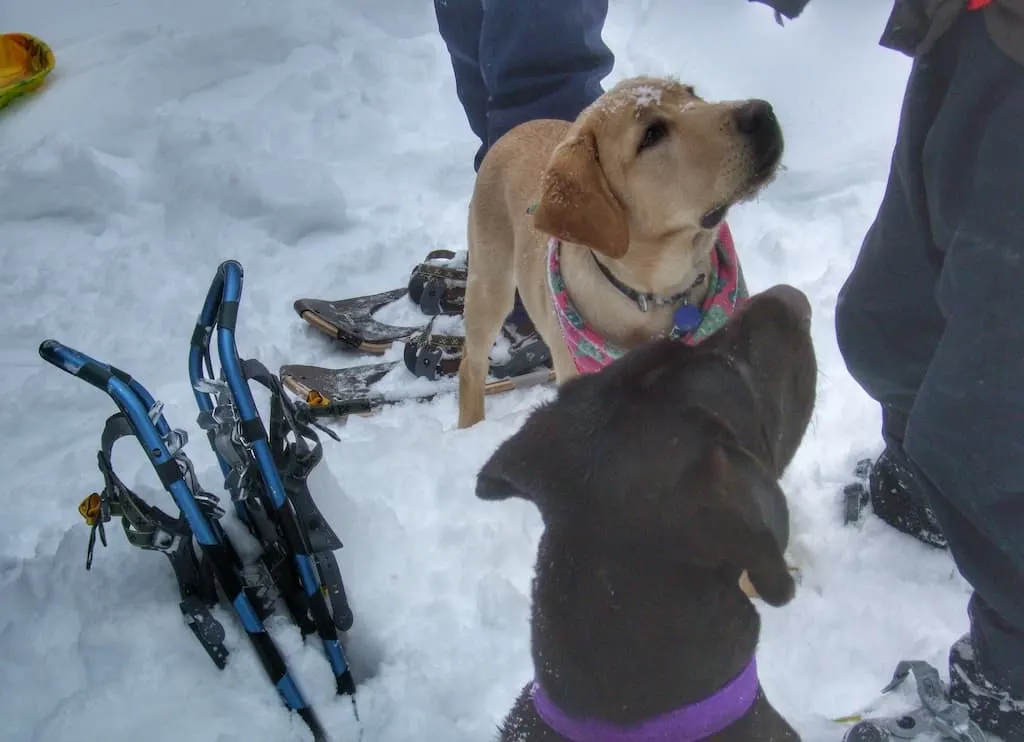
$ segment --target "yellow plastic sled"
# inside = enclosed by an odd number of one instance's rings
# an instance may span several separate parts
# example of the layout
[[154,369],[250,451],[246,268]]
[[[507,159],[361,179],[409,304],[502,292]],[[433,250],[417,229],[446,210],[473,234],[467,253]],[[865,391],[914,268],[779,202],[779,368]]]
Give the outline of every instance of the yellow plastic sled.
[[49,46],[39,39],[24,33],[0,34],[0,110],[16,98],[33,91],[40,87],[55,65],[55,57]]

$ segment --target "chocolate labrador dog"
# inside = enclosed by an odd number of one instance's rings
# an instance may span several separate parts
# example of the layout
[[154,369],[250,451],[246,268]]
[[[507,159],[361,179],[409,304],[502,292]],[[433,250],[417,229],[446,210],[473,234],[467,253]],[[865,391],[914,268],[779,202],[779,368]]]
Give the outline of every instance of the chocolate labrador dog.
[[531,628],[534,680],[524,688],[500,729],[502,742],[637,742],[655,740],[799,740],[797,733],[770,704],[758,680],[755,658],[760,631],[759,613],[737,583],[744,572],[766,603],[781,607],[794,597],[795,585],[784,558],[789,536],[787,502],[778,482],[802,441],[815,403],[817,364],[810,332],[811,308],[803,292],[782,284],[754,296],[721,331],[695,346],[659,339],[633,351],[596,374],[576,377],[561,387],[553,401],[533,412],[518,432],[500,445],[478,474],[476,495],[488,501],[518,496],[536,504],[545,523],[536,559]]

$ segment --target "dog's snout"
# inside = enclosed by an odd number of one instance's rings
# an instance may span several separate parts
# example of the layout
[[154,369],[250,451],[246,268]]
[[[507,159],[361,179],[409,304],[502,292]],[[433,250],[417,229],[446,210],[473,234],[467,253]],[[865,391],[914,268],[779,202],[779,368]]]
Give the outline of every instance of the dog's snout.
[[809,327],[812,319],[812,308],[808,298],[804,292],[791,285],[785,284],[778,284],[765,291],[765,293],[774,296],[788,305],[791,309],[801,320],[805,327]]
[[744,134],[751,135],[759,133],[772,126],[775,121],[774,111],[768,102],[761,100],[753,100],[742,105],[734,111],[734,116],[738,130]]

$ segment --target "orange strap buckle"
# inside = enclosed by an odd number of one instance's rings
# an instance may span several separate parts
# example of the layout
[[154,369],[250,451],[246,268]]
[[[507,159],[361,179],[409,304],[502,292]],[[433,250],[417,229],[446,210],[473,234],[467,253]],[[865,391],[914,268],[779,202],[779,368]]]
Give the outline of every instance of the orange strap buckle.
[[321,408],[329,406],[329,400],[319,392],[315,390],[308,391],[306,401],[310,407]]
[[85,521],[87,525],[94,526],[98,523],[101,513],[101,500],[99,494],[93,493],[82,500],[78,507],[78,511]]

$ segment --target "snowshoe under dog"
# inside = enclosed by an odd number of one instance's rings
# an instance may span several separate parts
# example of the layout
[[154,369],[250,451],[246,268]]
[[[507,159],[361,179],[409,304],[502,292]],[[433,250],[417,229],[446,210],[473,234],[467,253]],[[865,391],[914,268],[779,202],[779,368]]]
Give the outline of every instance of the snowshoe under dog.
[[[426,328],[406,339],[403,360],[336,368],[313,365],[289,364],[282,366],[279,373],[282,382],[312,416],[342,418],[352,414],[370,416],[385,407],[407,401],[429,401],[439,394],[453,391],[462,353],[463,336],[431,333],[432,322]],[[485,387],[485,394],[498,394],[534,385],[551,383],[556,381],[549,349],[530,324],[525,330],[508,320],[502,329],[502,338],[496,343],[490,367],[490,377]]]
[[[462,353],[463,335],[434,330],[436,320],[446,316],[461,321],[467,276],[467,253],[436,249],[412,270],[407,287],[335,301],[311,298],[298,299],[293,305],[300,317],[312,326],[340,342],[345,349],[380,355],[397,343],[404,343],[403,360],[337,368],[300,364],[284,364],[279,370],[280,381],[300,399],[299,404],[313,416],[343,418],[351,414],[371,415],[385,407],[405,401],[429,401],[441,393],[454,390],[454,385],[443,382],[456,376]],[[548,347],[525,316],[507,320],[492,355],[491,378],[484,392],[498,394],[518,388],[555,381]],[[419,324],[392,324],[376,317],[384,309],[404,306],[424,318]],[[425,384],[420,379],[438,383]]]

